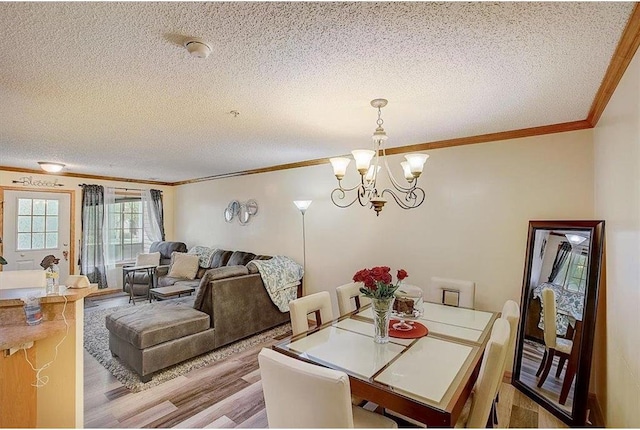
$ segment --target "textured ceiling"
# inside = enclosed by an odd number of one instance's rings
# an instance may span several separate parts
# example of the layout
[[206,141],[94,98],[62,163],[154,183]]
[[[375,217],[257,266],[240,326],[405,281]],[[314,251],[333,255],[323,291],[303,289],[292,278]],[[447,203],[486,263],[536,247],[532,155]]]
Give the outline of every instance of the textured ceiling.
[[[368,147],[377,116],[369,101],[380,96],[390,100],[382,114],[392,147],[585,119],[634,4],[601,2],[525,3],[364,3],[201,3],[191,2],[137,3],[133,2],[0,3],[0,165],[34,169],[41,160],[64,162],[68,172],[171,182],[344,154],[357,147]],[[201,37],[210,43],[213,52],[208,59],[192,58],[181,45],[187,36]],[[240,111],[236,118],[229,111]]]

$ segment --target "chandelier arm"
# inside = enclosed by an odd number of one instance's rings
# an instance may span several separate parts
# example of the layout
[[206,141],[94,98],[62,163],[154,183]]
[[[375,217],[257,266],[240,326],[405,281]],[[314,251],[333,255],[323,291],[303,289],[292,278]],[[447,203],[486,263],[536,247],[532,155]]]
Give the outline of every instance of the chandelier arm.
[[[331,199],[334,204],[339,207],[344,208],[350,207],[352,205],[357,201],[363,207],[368,204],[370,195],[373,191],[374,195],[377,195],[375,188],[371,188],[370,183],[366,184],[362,176],[361,178],[361,183],[351,188],[346,188],[342,187],[341,180],[338,180],[338,187],[333,190],[331,194]],[[349,203],[343,204],[337,202],[345,199],[348,193],[353,191],[356,191],[356,196]]]
[[396,194],[397,193],[390,189],[386,189],[382,191],[381,196],[384,196],[385,193],[390,195],[402,209],[411,209],[419,207],[423,203],[425,199],[425,191],[421,188],[417,187],[414,189],[410,190],[410,192],[404,193],[404,198],[402,198]]
[[414,179],[414,181],[410,187],[405,187],[401,185],[395,178],[392,173],[389,167],[386,155],[386,152],[384,147],[381,148],[383,156],[385,167],[388,175],[393,186],[399,191],[405,193],[409,192],[417,187],[417,179]]
[[[350,202],[346,204],[342,204],[336,201],[336,197],[339,200],[344,200],[346,196],[345,189],[339,188],[335,188],[331,194],[331,199],[333,204],[341,208],[347,208],[353,205],[355,202],[360,200],[360,192],[358,192],[356,197],[353,198]],[[352,191],[355,189],[350,189],[348,191]]]
[[342,186],[342,182],[340,181],[338,181],[338,188],[337,188],[333,191],[337,190],[341,190],[345,193],[353,191],[362,187],[364,186],[362,184],[358,184],[350,188],[346,188]]

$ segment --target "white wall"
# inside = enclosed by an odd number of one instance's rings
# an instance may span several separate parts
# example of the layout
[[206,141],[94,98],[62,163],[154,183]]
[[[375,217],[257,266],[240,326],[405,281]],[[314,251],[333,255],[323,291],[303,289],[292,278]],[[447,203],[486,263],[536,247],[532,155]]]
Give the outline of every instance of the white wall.
[[598,360],[600,385],[597,392],[604,410],[607,427],[640,427],[640,203],[640,58],[636,55],[617,88],[594,132],[595,196],[595,213],[597,218],[605,219],[606,253],[606,354]]
[[[330,202],[329,195],[336,182],[329,164],[178,186],[175,195],[175,237],[190,245],[205,245],[244,250],[265,254],[286,254],[302,262],[302,219],[292,200],[312,198],[313,202],[306,215],[306,292],[334,291],[336,286],[348,282],[358,269],[375,265],[388,265],[394,270],[404,268],[409,272],[409,283],[424,286],[432,275],[477,281],[476,304],[479,309],[500,310],[506,299],[520,300],[528,221],[535,219],[580,219],[593,217],[593,151],[591,130],[442,149],[432,151],[420,181],[427,194],[426,202],[417,210],[403,211],[390,201],[378,218],[372,210],[359,207],[339,209]],[[246,226],[224,223],[223,210],[232,199],[243,200],[255,198],[260,206],[259,214]],[[351,166],[344,182],[348,185],[356,180],[355,168]],[[390,159],[390,165],[399,165],[400,155]]]
[[[79,242],[81,238],[81,216],[82,190],[79,184],[86,183],[113,187],[130,188],[150,188],[162,190],[163,194],[165,227],[165,233],[168,240],[172,240],[174,236],[174,191],[175,187],[167,186],[157,186],[132,182],[110,181],[61,176],[57,175],[24,173],[0,170],[0,186],[42,191],[55,190],[73,190],[75,197],[75,205],[74,218],[75,226],[74,261],[70,261],[70,273],[79,273],[80,270],[76,263],[78,259],[80,250],[79,246]],[[19,180],[25,176],[30,177],[35,181],[46,181],[50,182],[55,180],[64,186],[56,187],[43,187],[25,186],[13,183],[12,180]],[[113,273],[109,273],[108,281],[110,287],[121,287],[121,272],[119,268]]]

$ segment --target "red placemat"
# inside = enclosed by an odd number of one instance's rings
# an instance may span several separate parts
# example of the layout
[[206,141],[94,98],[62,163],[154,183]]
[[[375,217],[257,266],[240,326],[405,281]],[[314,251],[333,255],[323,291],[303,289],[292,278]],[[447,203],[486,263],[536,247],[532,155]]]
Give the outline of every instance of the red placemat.
[[396,338],[412,339],[422,337],[428,335],[428,331],[427,327],[422,324],[418,322],[410,321],[405,321],[413,327],[412,329],[408,330],[398,330],[393,328],[393,325],[399,322],[399,320],[390,320],[389,327],[389,336]]

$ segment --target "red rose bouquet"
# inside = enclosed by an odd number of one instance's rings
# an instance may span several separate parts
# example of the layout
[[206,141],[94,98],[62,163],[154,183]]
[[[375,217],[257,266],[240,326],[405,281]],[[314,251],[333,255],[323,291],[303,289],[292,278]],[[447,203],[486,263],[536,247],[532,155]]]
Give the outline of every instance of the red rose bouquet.
[[400,282],[408,276],[407,272],[403,269],[397,270],[397,281],[394,285],[392,282],[391,268],[384,266],[381,266],[370,269],[364,269],[357,272],[353,277],[353,282],[361,282],[365,285],[360,288],[360,292],[367,297],[375,299],[385,299],[392,298],[400,285]]

